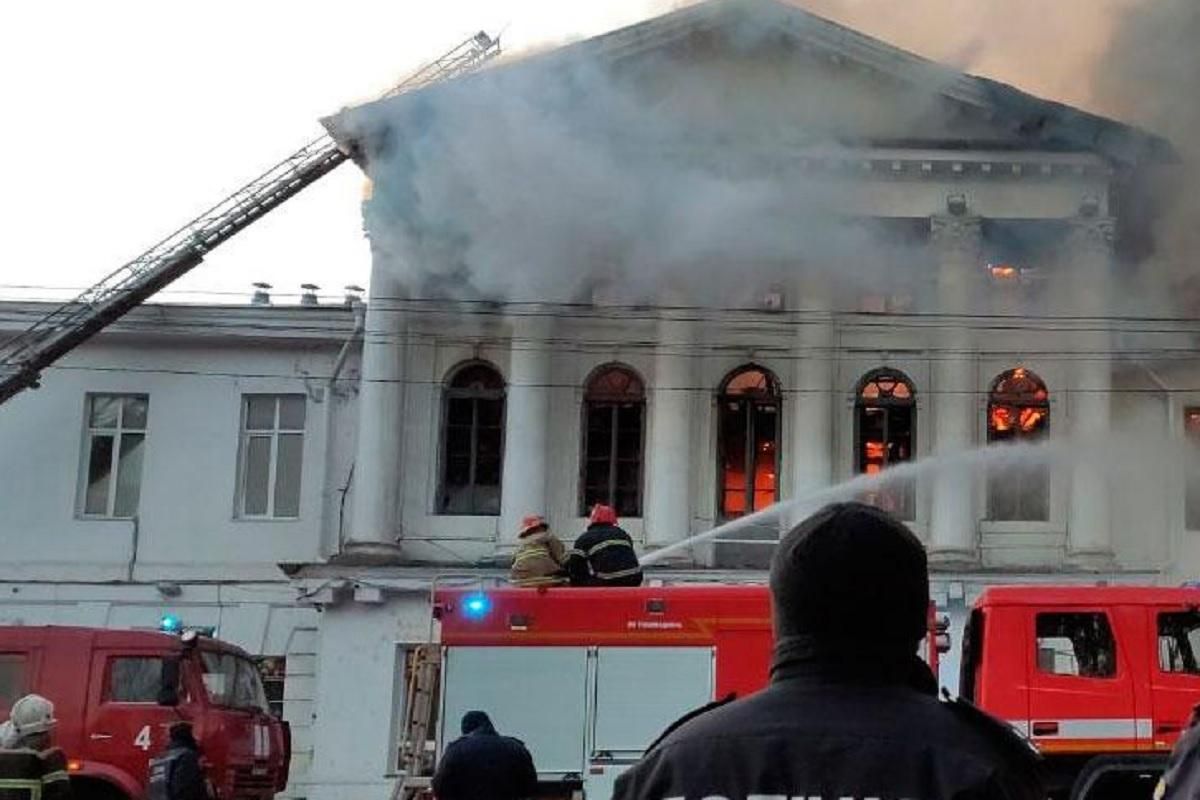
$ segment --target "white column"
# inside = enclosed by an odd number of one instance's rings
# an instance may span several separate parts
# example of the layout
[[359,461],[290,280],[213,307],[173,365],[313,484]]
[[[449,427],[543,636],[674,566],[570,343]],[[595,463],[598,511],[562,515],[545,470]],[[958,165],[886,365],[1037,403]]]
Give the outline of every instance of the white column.
[[[1111,337],[1107,331],[1087,331],[1073,337],[1079,352],[1073,361],[1068,390],[1072,437],[1082,445],[1102,443],[1110,428],[1111,381],[1111,362],[1106,355],[1111,349]],[[1108,481],[1100,459],[1084,457],[1073,468],[1068,519],[1068,555],[1077,566],[1103,568],[1111,565],[1113,547],[1109,509],[1110,495]],[[1108,308],[1107,287],[1111,281],[1113,223],[1107,217],[1080,217],[1073,220],[1069,253],[1076,313],[1091,317],[1104,317]]]
[[520,519],[526,514],[546,514],[547,452],[547,434],[549,425],[550,361],[547,317],[543,316],[541,307],[524,312],[529,316],[513,318],[509,377],[506,401],[506,420],[501,500],[500,541],[507,543],[515,543]]
[[[784,408],[790,410],[790,448],[783,456],[791,462],[791,499],[801,499],[815,491],[829,487],[833,478],[833,392],[835,348],[832,302],[826,283],[805,282],[798,302],[801,309],[797,321],[794,391],[784,394]],[[792,523],[817,509],[802,502],[792,510]]]
[[398,555],[401,455],[404,422],[405,332],[404,315],[399,309],[400,298],[404,296],[403,285],[378,260],[372,272],[371,298],[368,304],[364,333],[356,455],[354,468],[351,524],[345,550],[364,556],[390,559]]
[[691,351],[692,324],[668,313],[659,322],[654,372],[650,400],[650,435],[646,453],[647,469],[645,527],[647,545],[662,546],[684,538],[690,534],[691,507],[690,498],[691,403],[693,380]]
[[[949,315],[946,327],[933,338],[933,403],[933,455],[937,457],[967,450],[974,445],[975,413],[971,331],[966,316],[971,311],[972,289],[981,268],[981,223],[979,217],[946,215],[931,217],[931,242],[937,265],[939,312]],[[945,470],[934,473],[930,525],[930,558],[941,564],[971,564],[977,560],[977,519],[974,500],[975,477],[963,470]]]

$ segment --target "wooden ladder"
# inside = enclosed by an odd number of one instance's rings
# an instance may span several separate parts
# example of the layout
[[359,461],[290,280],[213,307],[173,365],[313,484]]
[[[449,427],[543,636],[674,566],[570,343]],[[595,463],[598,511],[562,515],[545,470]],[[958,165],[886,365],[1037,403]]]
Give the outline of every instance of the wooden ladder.
[[437,686],[440,668],[440,646],[433,644],[423,644],[411,651],[411,659],[405,695],[403,733],[399,750],[400,763],[403,773],[396,783],[391,795],[391,800],[415,800],[428,790],[431,784],[430,763],[426,751],[435,708]]

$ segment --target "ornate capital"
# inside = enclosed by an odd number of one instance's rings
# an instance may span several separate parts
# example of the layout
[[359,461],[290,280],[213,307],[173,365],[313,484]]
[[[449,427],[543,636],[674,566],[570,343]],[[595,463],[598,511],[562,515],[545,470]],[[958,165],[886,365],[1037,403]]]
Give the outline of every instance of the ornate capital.
[[955,252],[974,259],[981,248],[982,236],[981,217],[975,216],[934,215],[930,219],[931,242],[936,249],[943,252]]
[[1070,244],[1073,249],[1101,250],[1108,252],[1112,250],[1115,233],[1115,224],[1112,217],[1100,216],[1077,216],[1070,219]]

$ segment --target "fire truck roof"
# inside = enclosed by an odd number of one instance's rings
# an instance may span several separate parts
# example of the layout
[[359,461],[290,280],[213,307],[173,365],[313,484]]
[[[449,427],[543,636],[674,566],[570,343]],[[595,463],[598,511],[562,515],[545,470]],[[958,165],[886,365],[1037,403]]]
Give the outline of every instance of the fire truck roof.
[[975,603],[976,607],[1003,605],[1071,606],[1088,605],[1143,605],[1200,606],[1200,587],[1106,586],[1060,586],[1014,585],[985,589]]
[[443,589],[437,592],[435,613],[441,621],[441,641],[447,644],[558,644],[710,644],[723,631],[770,631],[770,599],[765,585],[678,585],[674,586],[632,588]]

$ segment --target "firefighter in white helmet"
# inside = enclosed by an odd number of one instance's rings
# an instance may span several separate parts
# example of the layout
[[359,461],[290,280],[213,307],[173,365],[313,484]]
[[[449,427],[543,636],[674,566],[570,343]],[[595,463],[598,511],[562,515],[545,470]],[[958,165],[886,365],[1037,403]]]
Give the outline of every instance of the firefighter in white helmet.
[[7,739],[0,753],[0,800],[70,800],[72,796],[65,755],[61,749],[53,746],[53,733],[57,723],[52,702],[40,695],[30,694],[17,700],[11,707]]

